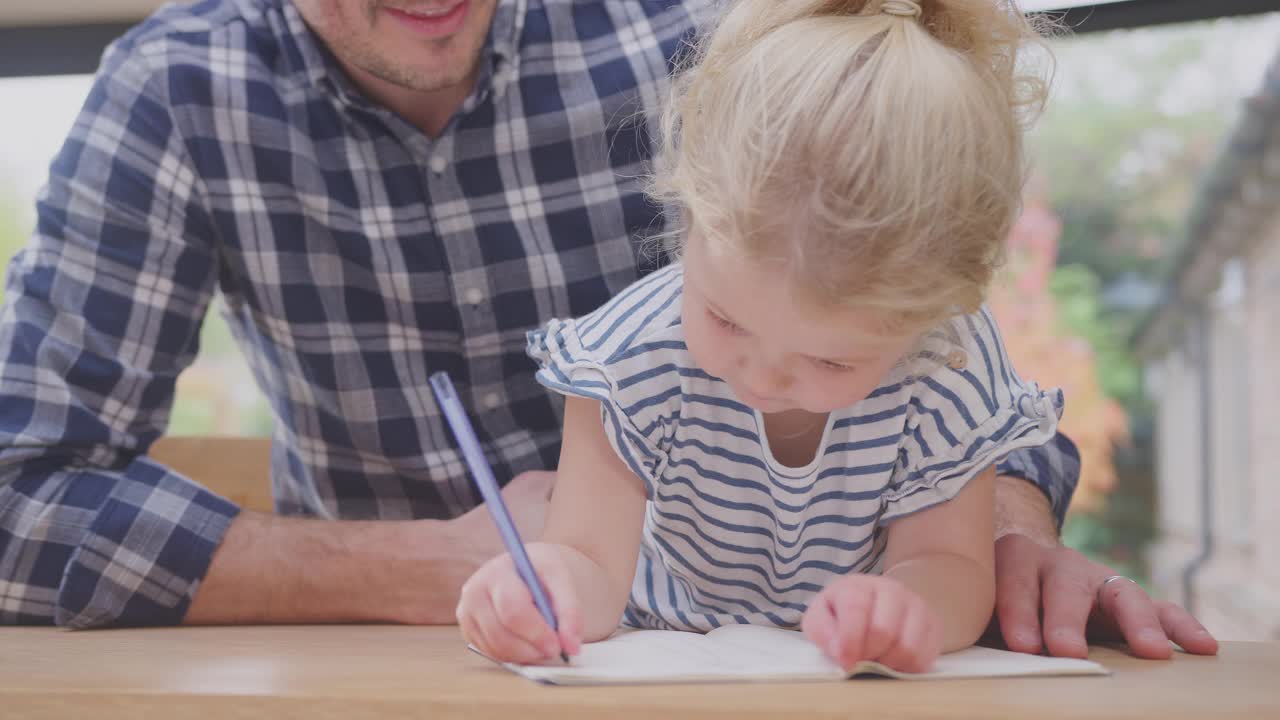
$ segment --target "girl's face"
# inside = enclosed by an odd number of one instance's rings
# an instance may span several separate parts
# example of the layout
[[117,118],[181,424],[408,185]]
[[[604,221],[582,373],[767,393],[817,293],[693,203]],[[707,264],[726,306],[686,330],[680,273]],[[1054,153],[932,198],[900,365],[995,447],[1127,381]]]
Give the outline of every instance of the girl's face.
[[870,394],[913,343],[912,338],[868,344],[863,338],[874,334],[876,317],[847,307],[821,310],[799,302],[788,284],[782,267],[729,256],[700,238],[691,237],[685,250],[682,320],[689,352],[703,370],[725,381],[741,401],[765,414],[797,409],[820,414],[856,404]]

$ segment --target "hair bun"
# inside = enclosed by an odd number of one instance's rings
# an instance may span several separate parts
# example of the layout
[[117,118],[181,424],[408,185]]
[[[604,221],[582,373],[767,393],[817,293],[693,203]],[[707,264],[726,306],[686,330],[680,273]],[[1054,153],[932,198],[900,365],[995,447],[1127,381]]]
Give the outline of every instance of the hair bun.
[[885,0],[880,9],[882,13],[894,16],[910,18],[918,18],[922,13],[922,9],[921,4],[912,0]]

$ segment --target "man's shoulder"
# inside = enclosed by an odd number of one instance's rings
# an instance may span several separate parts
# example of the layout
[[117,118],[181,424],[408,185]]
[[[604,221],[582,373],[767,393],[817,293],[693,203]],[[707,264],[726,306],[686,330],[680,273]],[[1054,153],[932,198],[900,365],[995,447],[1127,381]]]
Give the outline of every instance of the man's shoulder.
[[556,41],[566,39],[557,35],[556,29],[569,29],[577,41],[590,41],[608,38],[621,41],[625,44],[644,45],[644,35],[654,35],[661,43],[671,39],[682,38],[697,30],[711,17],[722,0],[532,0],[530,10],[548,18],[552,33],[548,40]]
[[165,74],[172,80],[175,76],[192,75],[224,76],[242,81],[256,74],[265,74],[279,67],[287,50],[282,38],[288,31],[281,4],[289,0],[204,0],[203,2],[167,4],[128,31],[111,45],[105,54],[100,72],[108,72],[120,66],[146,67]]
[[698,16],[702,16],[718,7],[723,5],[726,0],[536,0],[536,3],[549,8],[597,7],[616,8],[642,12],[647,14],[654,15],[675,10]]

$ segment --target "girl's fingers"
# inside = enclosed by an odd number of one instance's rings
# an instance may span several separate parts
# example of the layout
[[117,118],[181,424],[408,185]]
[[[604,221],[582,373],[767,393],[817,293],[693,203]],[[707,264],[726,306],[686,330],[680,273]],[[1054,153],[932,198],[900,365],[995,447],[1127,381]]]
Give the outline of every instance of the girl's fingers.
[[891,650],[898,641],[902,628],[902,623],[906,606],[912,602],[906,593],[895,591],[889,587],[880,587],[873,597],[868,619],[862,659],[879,660]]
[[461,601],[455,611],[456,620],[465,641],[469,644],[474,646],[482,652],[487,652],[484,640],[480,631],[475,622],[474,615],[474,610]]
[[582,609],[568,572],[564,568],[553,563],[540,576],[551,597],[551,603],[558,623],[558,636],[560,647],[566,654],[572,656],[581,653],[584,620]]
[[833,644],[836,638],[838,630],[838,625],[834,610],[830,602],[831,593],[823,592],[817,595],[804,614],[802,618],[801,628],[806,637],[826,655],[837,662],[841,661],[838,655],[832,652]]
[[930,612],[923,602],[917,602],[907,607],[903,616],[900,633],[895,643],[879,660],[884,664],[894,669],[905,672],[926,672],[936,659],[937,651],[933,645],[931,627],[933,620]]
[[455,618],[466,641],[484,653],[489,654],[487,641],[476,619],[477,611],[477,605],[482,602],[487,602],[487,593],[477,588],[482,584],[474,577],[461,588],[459,602],[455,610]]
[[874,591],[867,585],[860,584],[856,587],[845,585],[832,597],[832,603],[835,613],[838,627],[831,654],[841,666],[847,669],[859,661],[867,658],[867,633],[872,610],[875,603]]
[[528,588],[514,571],[505,576],[491,588],[492,605],[496,620],[503,626],[505,632],[529,647],[536,648],[539,654],[536,661],[558,656],[561,651],[559,639],[539,611]]
[[476,610],[475,615],[476,621],[490,649],[487,654],[500,661],[527,664],[537,663],[546,659],[548,655],[543,648],[531,643],[523,637],[510,631],[501,618],[494,604],[489,604]]
[[503,662],[532,663],[542,660],[543,652],[521,638],[509,632],[499,620],[486,588],[476,587],[468,590],[464,587],[464,595],[459,607],[458,618],[467,639],[487,656]]

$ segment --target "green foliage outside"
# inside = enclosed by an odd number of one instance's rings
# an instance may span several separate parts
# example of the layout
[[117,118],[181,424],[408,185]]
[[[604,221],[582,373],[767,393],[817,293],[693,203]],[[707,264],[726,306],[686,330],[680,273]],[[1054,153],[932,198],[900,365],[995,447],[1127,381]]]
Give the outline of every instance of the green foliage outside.
[[1156,491],[1152,455],[1153,407],[1143,390],[1142,366],[1127,342],[1147,308],[1104,302],[1108,289],[1138,277],[1157,287],[1163,281],[1205,171],[1236,118],[1240,101],[1255,88],[1274,49],[1279,15],[1272,15],[1101,34],[1054,41],[1060,79],[1047,111],[1032,136],[1031,149],[1051,207],[1063,222],[1058,264],[1049,286],[1060,308],[1059,320],[1070,334],[1087,339],[1094,348],[1103,391],[1123,405],[1129,417],[1132,443],[1115,454],[1119,483],[1101,512],[1072,514],[1063,532],[1066,543],[1141,580],[1147,575],[1143,548],[1155,535]]
[[1130,271],[1154,278],[1164,266],[1198,189],[1197,180],[1212,159],[1235,114],[1236,105],[1261,77],[1261,68],[1247,80],[1214,77],[1206,83],[1205,74],[1225,72],[1234,60],[1222,47],[1245,40],[1238,35],[1260,21],[1248,18],[1084,36],[1056,42],[1059,82],[1046,113],[1033,132],[1031,144],[1038,172],[1047,179],[1050,204],[1064,221],[1059,255],[1062,265],[1081,264],[1093,270],[1105,286]]
[[1099,380],[1104,392],[1122,405],[1128,414],[1132,439],[1130,446],[1118,449],[1114,457],[1118,478],[1117,485],[1101,511],[1072,513],[1064,527],[1063,538],[1065,543],[1145,584],[1148,576],[1143,549],[1155,537],[1154,508],[1156,489],[1151,460],[1151,426],[1153,409],[1142,388],[1142,370],[1126,341],[1133,321],[1131,314],[1108,312],[1101,299],[1101,283],[1096,273],[1081,263],[1057,267],[1050,282],[1050,289],[1058,303],[1059,319],[1066,334],[1086,339],[1094,350]]
[[[18,214],[10,201],[12,194],[0,192],[0,261],[6,269],[9,261],[25,241],[25,234],[21,226]],[[0,301],[3,297],[3,284],[0,284]]]
[[1124,313],[1108,310],[1102,299],[1102,283],[1098,272],[1083,264],[1068,264],[1057,267],[1050,281],[1050,291],[1058,302],[1059,321],[1070,335],[1086,339],[1092,347],[1099,364],[1100,383],[1107,395],[1117,400],[1131,412],[1148,410],[1149,404],[1143,390],[1141,368],[1128,343],[1129,335],[1136,317],[1133,313]]

